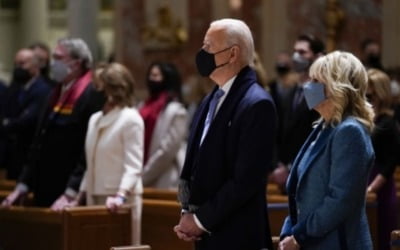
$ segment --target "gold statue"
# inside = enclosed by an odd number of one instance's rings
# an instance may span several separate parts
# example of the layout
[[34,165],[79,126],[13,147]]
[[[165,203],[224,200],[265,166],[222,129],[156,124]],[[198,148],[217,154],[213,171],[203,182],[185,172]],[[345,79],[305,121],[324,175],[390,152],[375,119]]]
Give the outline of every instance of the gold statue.
[[345,17],[344,12],[340,6],[337,0],[328,0],[327,2],[326,15],[325,20],[326,18],[327,30],[327,43],[326,41],[327,53],[336,49],[336,45],[338,33],[340,29],[341,28]]
[[163,5],[158,8],[157,13],[157,26],[150,26],[146,27],[143,33],[143,38],[145,46],[150,49],[161,49],[176,48],[183,44],[183,43],[187,41],[188,37],[186,30],[183,26],[181,20],[175,21],[172,15],[171,10],[168,5]]

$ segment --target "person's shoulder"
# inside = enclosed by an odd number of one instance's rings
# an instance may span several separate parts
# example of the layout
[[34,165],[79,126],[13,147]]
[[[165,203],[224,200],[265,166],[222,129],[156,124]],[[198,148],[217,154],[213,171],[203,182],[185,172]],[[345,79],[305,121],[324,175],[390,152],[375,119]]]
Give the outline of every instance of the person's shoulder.
[[353,116],[347,116],[349,117],[345,117],[342,122],[338,125],[338,128],[362,128],[364,127],[359,120],[358,120]]
[[184,105],[180,102],[174,100],[172,101],[171,101],[166,105],[165,110],[166,112],[176,114],[186,114],[187,112],[187,111]]
[[53,88],[51,88],[49,83],[44,77],[40,76],[38,76],[34,81],[33,85],[37,90],[42,91],[48,92]]
[[263,88],[263,87],[256,83],[254,84],[252,84],[248,89],[244,97],[245,99],[246,100],[252,103],[255,103],[261,101],[273,102],[270,93]]
[[102,111],[98,111],[94,113],[90,116],[89,123],[90,124],[91,124],[96,121],[101,117],[103,112]]
[[123,119],[124,119],[126,123],[128,123],[132,125],[135,124],[140,126],[144,126],[143,120],[137,109],[134,107],[123,107],[121,111]]
[[348,116],[339,124],[338,125],[336,129],[341,134],[345,134],[345,136],[349,138],[360,137],[369,137],[369,134],[366,127],[359,120],[352,116]]

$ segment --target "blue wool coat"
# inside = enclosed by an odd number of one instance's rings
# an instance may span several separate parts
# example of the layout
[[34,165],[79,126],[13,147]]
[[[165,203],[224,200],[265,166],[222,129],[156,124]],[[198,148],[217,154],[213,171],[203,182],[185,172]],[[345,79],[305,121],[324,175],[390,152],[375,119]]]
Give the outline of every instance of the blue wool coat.
[[[322,130],[322,123],[312,132],[297,156],[287,182],[287,187],[289,198],[289,215],[286,219],[282,228],[281,239],[292,234],[303,249],[341,249],[364,250],[373,249],[365,209],[365,195],[369,171],[374,159],[374,153],[369,134],[361,123],[353,117],[348,117],[334,128],[329,126]],[[310,152],[306,152],[313,141],[316,141]]]

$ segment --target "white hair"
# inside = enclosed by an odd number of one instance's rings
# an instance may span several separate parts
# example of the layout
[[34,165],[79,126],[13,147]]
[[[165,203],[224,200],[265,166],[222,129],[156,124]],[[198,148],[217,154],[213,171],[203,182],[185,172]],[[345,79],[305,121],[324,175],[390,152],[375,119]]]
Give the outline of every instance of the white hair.
[[228,46],[237,45],[239,46],[242,53],[240,55],[243,62],[248,65],[252,65],[254,60],[254,43],[252,34],[247,24],[240,20],[227,18],[226,19],[222,19],[214,21],[210,24],[210,28],[213,27],[218,28],[222,28],[226,35],[227,43]]
[[79,38],[63,38],[58,40],[58,44],[65,48],[68,52],[69,54],[72,58],[81,60],[81,64],[84,69],[87,70],[91,68],[93,61],[92,55],[90,50],[88,46],[85,42],[85,41]]

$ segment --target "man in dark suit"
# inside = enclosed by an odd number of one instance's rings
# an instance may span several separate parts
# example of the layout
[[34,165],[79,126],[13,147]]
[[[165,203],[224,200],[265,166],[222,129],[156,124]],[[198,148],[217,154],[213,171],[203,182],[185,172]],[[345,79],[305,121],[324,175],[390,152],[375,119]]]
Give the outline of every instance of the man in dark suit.
[[299,79],[296,85],[288,94],[288,102],[287,107],[281,117],[280,126],[280,130],[278,145],[278,166],[271,175],[272,179],[284,189],[289,170],[291,165],[300,149],[311,132],[313,127],[313,122],[317,120],[319,116],[317,112],[308,108],[303,93],[303,85],[310,80],[308,73],[311,65],[314,61],[324,53],[325,47],[323,43],[317,38],[309,34],[299,35],[294,45],[293,62],[293,69],[298,73]]
[[5,97],[5,103],[13,108],[5,109],[1,121],[0,128],[7,138],[6,159],[7,179],[17,179],[22,169],[22,166],[25,162],[29,147],[32,142],[38,117],[42,106],[50,91],[50,87],[47,83],[45,79],[40,76],[40,71],[38,59],[32,50],[24,48],[18,51],[15,57],[13,75],[11,85],[8,92]]
[[212,23],[205,36],[203,46],[196,56],[196,63],[200,74],[211,78],[216,84],[215,88],[201,103],[193,119],[188,142],[188,147],[179,189],[179,198],[182,205],[182,215],[178,225],[173,228],[181,240],[194,241],[196,250],[216,249],[247,250],[272,249],[272,244],[267,213],[266,194],[266,178],[271,166],[276,123],[276,112],[271,96],[258,85],[255,73],[249,66],[253,60],[254,45],[251,31],[244,22],[233,19],[222,19]]
[[83,40],[78,38],[66,38],[59,40],[53,54],[53,62],[51,68],[51,76],[58,84],[52,92],[44,107],[43,112],[39,121],[36,134],[29,155],[29,160],[21,173],[17,187],[3,202],[2,206],[8,206],[15,203],[26,194],[28,190],[32,190],[34,195],[34,205],[60,210],[73,201],[77,193],[86,166],[84,154],[84,141],[89,117],[103,106],[104,100],[103,95],[96,91],[91,81],[91,70],[92,58],[89,48]]

